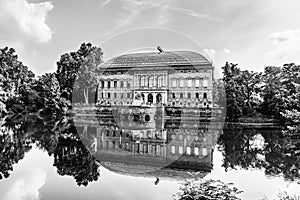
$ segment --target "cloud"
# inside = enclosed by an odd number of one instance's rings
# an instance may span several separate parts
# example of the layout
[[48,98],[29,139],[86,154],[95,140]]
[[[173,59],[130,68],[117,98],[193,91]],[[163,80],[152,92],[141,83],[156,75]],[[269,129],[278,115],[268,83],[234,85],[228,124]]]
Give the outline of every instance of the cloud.
[[[181,8],[171,5],[174,1],[168,0],[150,0],[146,1],[142,0],[116,0],[120,5],[122,10],[119,14],[119,22],[108,34],[110,34],[125,27],[126,26],[131,24],[139,18],[140,14],[150,9],[157,9],[158,13],[156,17],[158,19],[156,25],[160,26],[166,24],[170,20],[167,16],[172,12],[176,12],[192,17],[209,20],[217,20],[217,18],[207,14],[203,14],[190,9]],[[111,0],[106,0],[100,5],[100,9],[112,2]]]
[[16,180],[6,193],[2,193],[3,197],[2,195],[3,200],[25,200],[23,199],[30,200],[38,200],[40,199],[39,190],[45,183],[46,179],[47,176],[45,171],[38,169],[37,169],[30,171],[27,175],[22,177],[22,178]]
[[287,31],[272,33],[269,37],[269,50],[267,54],[268,57],[271,58],[274,63],[285,63],[296,62],[300,62],[300,57],[299,59],[300,51],[300,45],[299,47],[300,41],[300,30],[285,30]]
[[6,40],[14,42],[19,41],[47,42],[51,39],[53,33],[49,26],[46,23],[46,17],[49,11],[53,9],[53,6],[51,2],[30,3],[25,0],[0,0],[0,36],[2,40]]
[[214,49],[209,49],[205,48],[204,50],[212,59],[215,58],[216,50]]
[[225,51],[223,52],[227,54],[231,53],[231,50],[226,48],[222,51]]
[[185,14],[189,16],[198,18],[202,19],[213,20],[220,20],[217,18],[207,14],[203,14],[195,11],[191,9],[187,9],[174,7],[166,5],[165,4],[165,8],[171,10],[171,11],[175,11]]
[[107,0],[105,1],[100,5],[99,9],[101,9],[110,3],[112,0]]
[[287,41],[296,40],[294,39],[299,39],[300,35],[300,30],[287,30],[283,32],[279,32],[273,33],[269,36],[270,40],[274,43],[279,43]]

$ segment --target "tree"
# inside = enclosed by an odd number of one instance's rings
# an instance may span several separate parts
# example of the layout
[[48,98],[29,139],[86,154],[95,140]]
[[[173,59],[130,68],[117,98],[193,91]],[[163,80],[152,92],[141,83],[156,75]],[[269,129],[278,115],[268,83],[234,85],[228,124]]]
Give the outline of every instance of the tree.
[[74,90],[79,92],[79,94],[83,92],[83,96],[86,104],[90,103],[89,102],[89,93],[90,89],[93,93],[94,96],[97,87],[97,67],[101,62],[102,64],[102,50],[99,48],[94,48],[90,53],[85,59],[79,69],[78,73],[74,87]]
[[[88,92],[89,86],[96,88],[95,83],[96,85],[96,77],[97,65],[102,62],[102,49],[93,46],[89,43],[85,44],[84,42],[76,52],[67,53],[63,54],[57,64],[58,67],[56,72],[56,76],[60,86],[60,90],[63,96],[69,100],[71,100],[74,87],[75,87],[76,91],[82,90],[85,100],[87,101]],[[79,83],[75,85],[75,82]]]
[[[20,95],[20,87],[23,86],[23,87],[29,84],[33,81],[35,75],[29,70],[27,66],[25,66],[18,60],[18,56],[15,54],[15,50],[12,48],[4,47],[6,48],[0,49],[0,78],[1,76],[0,84],[0,88],[5,92],[9,94],[12,96],[16,97]],[[4,101],[3,98],[2,101]]]
[[243,100],[241,90],[240,70],[237,66],[237,64],[227,63],[226,64],[222,69],[223,69],[223,79],[225,88],[227,105],[226,120],[236,121],[242,116]]
[[223,183],[222,181],[216,180],[206,180],[197,179],[193,180],[187,180],[182,183],[178,192],[174,195],[174,199],[177,200],[237,200],[241,199],[236,196],[241,193],[243,192],[241,191],[240,191],[230,183],[230,184]]
[[262,83],[262,73],[259,73],[251,71],[245,70],[246,71],[241,71],[241,78],[240,76],[241,82],[241,91],[243,96],[244,102],[244,107],[243,105],[244,110],[244,114],[248,115],[250,114],[254,114],[256,111],[255,107],[256,108],[260,102],[259,101],[260,86]]
[[286,64],[282,67],[266,67],[264,74],[264,86],[262,92],[263,97],[264,101],[261,107],[262,112],[266,114],[271,114],[276,118],[281,120],[285,122],[291,122],[290,118],[294,115],[297,115],[297,112],[300,112],[300,66],[293,63],[289,64]]

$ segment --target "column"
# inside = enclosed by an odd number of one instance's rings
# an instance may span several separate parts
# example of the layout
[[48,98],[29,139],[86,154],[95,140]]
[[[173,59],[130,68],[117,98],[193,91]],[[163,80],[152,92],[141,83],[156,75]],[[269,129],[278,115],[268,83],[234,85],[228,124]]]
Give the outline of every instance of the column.
[[144,93],[145,101],[144,103],[147,103],[148,101],[148,93]]
[[165,100],[166,98],[165,97],[166,93],[161,93],[162,95],[162,102],[163,104],[166,103]]
[[152,97],[153,95],[153,104],[156,104],[156,95],[158,94],[154,93],[153,93]]

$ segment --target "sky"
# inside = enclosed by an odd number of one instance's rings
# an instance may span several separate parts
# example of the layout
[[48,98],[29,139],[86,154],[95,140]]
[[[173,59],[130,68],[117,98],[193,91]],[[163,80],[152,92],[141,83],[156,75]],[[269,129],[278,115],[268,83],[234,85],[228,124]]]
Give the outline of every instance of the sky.
[[165,50],[190,50],[197,51],[208,56],[216,68],[220,69],[227,62],[238,63],[241,68],[256,71],[262,71],[265,66],[275,65],[280,66],[286,63],[292,63],[300,64],[300,16],[299,10],[300,6],[300,0],[160,0],[54,0],[50,1],[38,0],[0,0],[0,48],[7,46],[15,48],[20,60],[38,75],[56,70],[56,63],[62,54],[72,51],[76,51],[82,42],[90,42],[94,45],[102,48],[104,55],[104,61],[121,54],[142,51],[156,51],[158,44]]

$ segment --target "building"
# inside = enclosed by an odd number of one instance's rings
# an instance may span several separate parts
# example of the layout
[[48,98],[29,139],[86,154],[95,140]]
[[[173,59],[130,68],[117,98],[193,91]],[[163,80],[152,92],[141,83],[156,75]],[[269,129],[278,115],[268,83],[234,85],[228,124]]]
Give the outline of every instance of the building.
[[214,69],[211,62],[205,57],[197,52],[189,51],[175,51],[165,52],[161,50],[159,52],[139,53],[127,54],[115,57],[102,64],[100,68],[97,103],[98,105],[117,106],[124,106],[131,105],[135,106],[144,105],[160,106],[191,107],[207,108],[213,106],[213,73]]
[[128,112],[123,112],[123,114],[119,114],[118,119],[110,113],[103,114],[97,118],[90,118],[90,113],[85,117],[77,117],[73,119],[81,139],[87,148],[100,163],[104,167],[114,172],[134,176],[141,176],[158,177],[161,179],[173,179],[180,180],[193,177],[195,172],[203,177],[210,172],[213,166],[213,152],[221,130],[215,123],[213,127],[210,123],[199,122],[199,114],[194,114],[192,120],[183,116],[173,118],[163,118],[159,121],[152,118],[146,122],[140,119],[130,119]]

